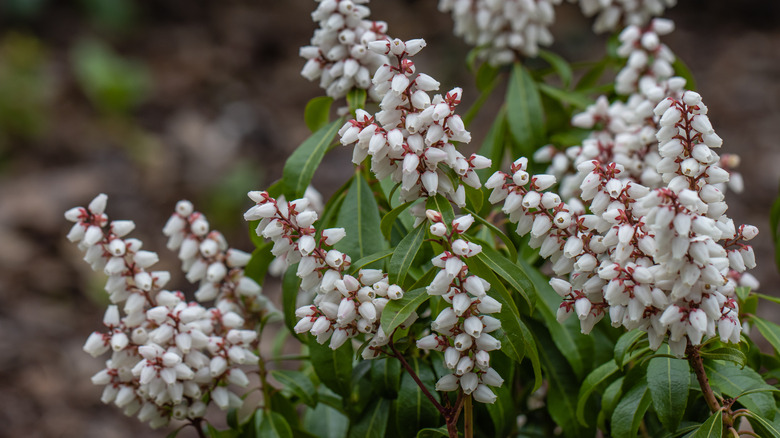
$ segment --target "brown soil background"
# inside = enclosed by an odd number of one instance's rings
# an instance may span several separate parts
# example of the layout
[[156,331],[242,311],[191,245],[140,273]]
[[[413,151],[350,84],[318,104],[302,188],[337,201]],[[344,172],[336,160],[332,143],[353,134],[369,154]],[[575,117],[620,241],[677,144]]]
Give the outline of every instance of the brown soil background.
[[[61,215],[69,206],[84,205],[99,191],[109,194],[109,217],[137,221],[136,235],[163,257],[162,267],[176,271],[175,255],[167,254],[159,231],[177,199],[190,198],[238,248],[251,248],[240,213],[249,205],[246,190],[264,188],[280,176],[283,161],[308,134],[302,118],[305,103],[321,91],[297,75],[304,62],[297,56],[297,47],[307,44],[314,27],[308,16],[316,4],[307,0],[243,0],[209,1],[160,0],[153,2],[136,1],[137,17],[130,29],[117,33],[103,31],[85,16],[83,2],[51,0],[35,19],[25,21],[6,15],[0,2],[0,42],[12,34],[34,39],[43,49],[43,69],[48,80],[41,114],[46,126],[34,137],[5,135],[0,142],[0,437],[99,437],[164,436],[168,431],[153,431],[99,401],[100,391],[88,379],[103,364],[80,351],[87,334],[99,328],[105,303],[101,295],[101,276],[91,272],[65,237],[68,227]],[[675,20],[678,30],[664,41],[686,62],[694,74],[716,130],[725,141],[723,152],[740,153],[746,190],[742,195],[729,194],[730,213],[736,222],[756,224],[762,233],[755,243],[759,266],[755,271],[765,293],[777,295],[780,279],[774,261],[767,216],[780,180],[780,5],[767,1],[684,0],[666,15]],[[446,87],[461,86],[465,89],[464,109],[476,98],[472,77],[462,63],[468,48],[451,35],[451,18],[437,11],[435,0],[374,0],[372,17],[388,21],[391,35],[405,39],[423,36],[429,43],[418,63],[418,70],[430,73]],[[108,116],[96,108],[78,84],[70,64],[70,48],[87,35],[107,43],[122,56],[142,62],[149,69],[153,89],[135,110],[120,116]],[[576,7],[566,4],[558,9],[559,18],[554,30],[557,48],[571,61],[595,59],[603,54],[605,38],[592,36]],[[349,151],[339,150],[327,156],[314,181],[326,196],[344,182],[350,169]],[[475,149],[484,136],[497,102],[494,98],[472,128]],[[776,306],[762,306],[762,315],[780,322]],[[271,281],[265,292],[276,300],[278,289]],[[175,287],[193,290],[179,278]],[[7,60],[0,49],[0,67]]]

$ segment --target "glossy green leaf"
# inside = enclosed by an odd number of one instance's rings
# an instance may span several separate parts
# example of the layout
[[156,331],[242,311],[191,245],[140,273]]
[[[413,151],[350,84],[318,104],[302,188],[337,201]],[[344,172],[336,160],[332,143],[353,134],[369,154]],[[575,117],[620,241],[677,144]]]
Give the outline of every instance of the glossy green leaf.
[[390,410],[390,403],[387,399],[379,398],[370,406],[363,413],[362,417],[353,424],[349,432],[349,438],[384,438]]
[[426,234],[428,226],[426,221],[419,225],[402,239],[395,249],[390,259],[388,272],[390,283],[404,286],[408,271],[420,249]]
[[367,93],[365,89],[359,88],[352,88],[347,94],[346,99],[351,113],[355,114],[356,109],[361,109],[365,107],[367,97]]
[[735,363],[741,367],[745,366],[747,363],[747,357],[743,351],[733,347],[723,347],[705,351],[700,353],[703,358],[718,360],[730,361]]
[[338,131],[344,122],[342,117],[323,127],[313,134],[300,145],[287,160],[283,169],[283,191],[289,201],[302,197],[323,157],[328,148],[333,141]]
[[637,385],[630,389],[620,401],[613,412],[611,421],[612,429],[612,436],[615,438],[635,438],[641,422],[648,408],[650,407],[652,400],[646,381],[642,380]]
[[309,376],[299,371],[289,370],[271,370],[270,375],[280,383],[288,390],[306,404],[312,407],[316,406],[317,402],[317,392]]
[[303,421],[304,428],[315,435],[320,438],[344,438],[347,434],[349,426],[349,418],[338,410],[323,403],[319,403],[314,409],[307,409]]
[[[403,372],[396,405],[396,419],[398,430],[403,434],[400,436],[414,436],[421,428],[430,427],[441,424],[438,411],[416,383],[409,373]],[[439,393],[435,391],[436,378],[430,366],[417,357],[407,359],[409,365],[431,394],[439,401]]]
[[539,56],[547,62],[556,72],[560,78],[565,88],[568,88],[572,81],[573,75],[571,67],[567,61],[556,53],[542,49],[539,52]]
[[270,411],[263,411],[261,415],[262,420],[256,423],[256,436],[266,438],[292,438],[292,431],[290,426],[282,415],[276,412]]
[[376,253],[385,249],[385,242],[381,237],[379,212],[377,204],[371,189],[363,177],[356,176],[346,193],[346,197],[338,215],[337,224],[347,230],[347,234],[334,248],[351,256],[354,261],[371,254]]
[[348,399],[351,392],[352,370],[352,359],[353,355],[351,343],[348,342],[336,350],[332,350],[327,344],[323,345],[318,344],[313,336],[309,341],[310,359],[316,374],[320,381],[337,394],[342,396],[343,398]]
[[454,211],[450,202],[443,195],[437,194],[436,196],[428,198],[428,200],[426,203],[426,209],[431,209],[436,211],[442,214],[443,219],[448,228],[450,227],[452,221],[455,217]]
[[326,125],[329,119],[330,109],[334,98],[327,96],[319,96],[310,100],[305,107],[304,118],[306,124],[310,131],[314,133]]
[[553,99],[563,103],[571,105],[573,107],[581,110],[586,108],[590,105],[594,103],[594,101],[586,95],[580,92],[564,90],[542,83],[537,85],[541,92]]
[[[466,212],[471,214],[477,222],[485,226],[493,235],[497,237],[503,242],[509,253],[509,260],[506,261],[513,266],[512,270],[517,270],[519,267],[510,261],[517,259],[517,251],[513,243],[509,237],[495,225],[474,211],[466,209]],[[520,283],[525,283],[528,289],[526,290],[533,290],[533,284],[524,273],[520,275],[526,279]],[[522,269],[520,269],[521,273]]]
[[297,298],[299,293],[301,280],[296,274],[298,263],[289,267],[283,276],[282,285],[282,310],[285,325],[289,331],[300,340],[303,340],[302,335],[296,333],[294,327],[299,322],[295,315]]
[[378,270],[379,268],[374,265],[392,256],[394,251],[391,249],[386,249],[373,254],[368,255],[354,262],[350,265],[349,272],[352,275],[356,274],[360,269],[376,267]]
[[482,251],[476,257],[484,263],[509,284],[514,292],[518,293],[527,304],[530,309],[533,309],[535,303],[530,297],[536,295],[533,283],[525,272],[523,268],[515,264],[495,250],[484,245]]
[[[730,397],[734,397],[747,390],[763,388],[775,389],[766,383],[757,372],[748,367],[740,368],[735,364],[728,362],[721,363],[707,360],[705,364],[705,369],[712,388]],[[773,395],[767,393],[753,393],[739,398],[737,402],[753,412],[765,417],[774,418],[775,406]]]
[[396,207],[382,217],[380,224],[380,228],[382,232],[386,239],[390,239],[391,232],[393,225],[400,214],[412,205],[415,201],[411,201],[400,205]]
[[657,357],[649,361],[647,372],[647,383],[652,399],[654,408],[662,424],[670,431],[676,430],[682,419],[687,405],[689,384],[691,380],[690,368],[687,361],[680,359],[665,358]]
[[772,345],[776,352],[780,353],[780,326],[774,323],[758,317],[752,316],[750,319],[759,331],[770,344]]
[[754,412],[746,412],[750,423],[757,435],[763,438],[780,438],[780,432],[774,423]]
[[621,371],[624,364],[624,359],[628,353],[632,350],[637,343],[646,336],[646,333],[640,330],[636,329],[621,335],[614,347],[614,355],[615,361]]
[[513,156],[531,156],[534,151],[545,143],[545,131],[544,112],[538,88],[536,83],[528,71],[519,63],[515,63],[512,71],[506,97],[508,128],[514,140]]
[[402,298],[398,300],[390,300],[386,305],[381,317],[381,325],[385,333],[389,335],[415,311],[423,303],[431,298],[424,287],[405,292]]
[[608,381],[619,369],[613,360],[610,360],[592,371],[585,379],[582,384],[579,391],[576,413],[577,419],[581,424],[587,426],[588,422],[585,417],[585,410],[586,404],[591,394],[601,385]]
[[722,411],[717,411],[710,416],[696,431],[691,437],[694,438],[721,438],[723,433],[722,416]]

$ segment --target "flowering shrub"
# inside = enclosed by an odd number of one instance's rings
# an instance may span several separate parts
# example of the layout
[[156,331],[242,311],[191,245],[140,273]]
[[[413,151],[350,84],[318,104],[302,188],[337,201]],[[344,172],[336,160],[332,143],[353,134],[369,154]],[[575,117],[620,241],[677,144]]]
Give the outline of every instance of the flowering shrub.
[[[756,317],[758,281],[746,271],[757,265],[749,242],[759,231],[727,217],[726,192],[743,190],[734,156],[716,154],[723,142],[710,123],[703,99],[679,74],[686,70],[660,38],[674,30],[673,22],[658,17],[674,1],[580,1],[596,32],[617,30],[615,51],[574,85],[572,68],[564,59],[539,47],[551,44],[556,0],[441,0],[440,10],[452,13],[456,33],[473,45],[481,97],[465,117],[455,113],[464,93],[458,86],[437,95],[441,82],[417,70],[412,58],[424,52],[426,41],[393,39],[385,22],[370,21],[367,0],[320,0],[311,17],[319,24],[310,45],[302,48],[304,78],[319,81],[327,96],[313,98],[304,117],[313,133],[286,161],[282,179],[265,190],[247,194],[254,204],[245,213],[256,248],[250,253],[228,248],[226,241],[188,201],[180,201],[163,231],[189,282],[199,284],[192,296],[164,289],[172,275],[150,269],[159,259],[129,235],[132,221],[107,221],[105,194],[64,214],[74,225],[67,237],[85,251],[85,261],[108,276],[106,287],[111,302],[103,320],[107,331],[90,334],[83,349],[95,357],[111,351],[111,357],[92,382],[105,387],[102,398],[156,428],[172,421],[194,426],[200,436],[317,437],[448,436],[742,436],[779,437],[775,377],[780,370],[778,356],[761,353],[749,335],[753,326],[780,351],[780,326]],[[325,204],[309,182],[328,149],[337,143],[353,146],[354,174]],[[478,153],[464,154],[458,148],[473,139],[466,125],[501,80],[508,80],[506,99]],[[283,366],[258,342],[264,330],[286,331],[301,345],[300,366]],[[280,311],[260,291],[266,273],[284,277]],[[228,430],[218,431],[204,419],[211,404],[227,412]],[[620,69],[609,87],[592,85],[607,64]],[[557,79],[522,64],[536,55],[549,64]],[[258,405],[245,402],[253,386],[263,394]],[[331,103],[343,97],[337,118],[331,121]],[[284,326],[266,326],[272,319],[283,319]],[[504,164],[507,153],[520,157]]]

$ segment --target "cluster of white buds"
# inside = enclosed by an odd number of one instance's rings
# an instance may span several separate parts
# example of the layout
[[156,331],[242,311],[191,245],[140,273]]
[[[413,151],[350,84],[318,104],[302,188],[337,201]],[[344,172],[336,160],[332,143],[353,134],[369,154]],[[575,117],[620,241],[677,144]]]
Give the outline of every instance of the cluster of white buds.
[[587,17],[597,16],[593,25],[594,32],[599,33],[612,31],[621,26],[631,25],[642,26],[649,22],[652,18],[663,15],[666,8],[670,8],[676,5],[677,0],[569,0],[573,2],[579,2],[581,9]]
[[[312,304],[306,304],[296,310],[296,316],[299,320],[294,329],[298,333],[310,332],[322,344],[329,340],[329,347],[336,350],[349,339],[362,333],[372,341],[363,352],[363,357],[368,359],[378,355],[382,347],[389,342],[389,336],[383,332],[380,323],[382,311],[389,301],[403,298],[404,292],[398,285],[389,284],[387,275],[377,269],[360,269],[355,277],[346,273],[351,263],[351,257],[331,247],[347,235],[343,228],[322,229],[321,237],[317,238],[317,230],[312,226],[317,219],[317,213],[307,209],[308,201],[304,198],[283,204],[265,192],[255,191],[248,194],[256,204],[243,215],[247,221],[260,220],[255,232],[260,236],[271,239],[275,243],[271,252],[287,265],[298,263],[296,274],[301,280],[300,286],[304,296],[313,297]],[[418,317],[414,312],[401,326],[411,325]]]
[[492,189],[491,202],[505,201],[503,210],[517,226],[518,235],[531,234],[530,246],[540,248],[540,255],[551,260],[556,277],[550,284],[564,299],[558,311],[559,321],[576,312],[585,334],[608,312],[613,325],[647,331],[652,349],[657,349],[669,333],[669,345],[676,356],[683,356],[687,342],[697,346],[704,337],[720,336],[722,342],[739,342],[741,329],[734,292],[739,280],[748,275],[744,271],[755,266],[754,250],[743,242],[754,238],[758,231],[754,226],[736,226],[725,214],[727,206],[717,185],[727,182],[730,174],[719,166],[719,157],[712,149],[722,145],[706,116],[706,109],[697,93],[684,91],[681,99],[666,98],[653,109],[661,127],[656,132],[658,160],[655,168],[663,184],[649,188],[635,181],[622,165],[614,162],[587,161],[579,164],[580,196],[564,204],[556,193],[539,193],[556,182],[553,175],[529,176],[526,170],[527,159],[521,158],[512,165],[511,174],[497,172],[485,184]]
[[380,111],[373,116],[364,110],[357,110],[355,119],[348,121],[339,132],[342,144],[349,145],[354,143],[353,162],[359,165],[367,156],[371,156],[371,170],[380,180],[390,176],[397,183],[401,183],[400,197],[403,202],[440,194],[444,195],[460,206],[465,206],[465,188],[458,183],[454,186],[446,170],[452,170],[458,181],[475,188],[480,188],[481,184],[475,170],[489,167],[491,163],[487,158],[474,154],[467,158],[460,153],[452,142],[469,142],[471,137],[462,120],[455,112],[456,106],[460,103],[462,90],[457,87],[443,96],[438,94],[431,98],[427,92],[439,89],[439,82],[424,73],[415,74],[415,65],[408,57],[415,55],[426,45],[423,39],[405,41],[397,39],[391,41],[379,41],[369,44],[370,50],[383,54],[390,55],[396,59],[395,65],[386,64],[379,69],[373,79],[375,90],[380,99]]
[[192,204],[181,200],[165,228],[170,237],[169,246],[179,249],[188,277],[193,281],[202,280],[201,291],[208,285],[214,292],[200,294],[202,300],[217,300],[211,308],[186,300],[184,294],[162,289],[171,277],[168,271],[147,271],[158,259],[157,253],[141,250],[142,242],[125,236],[135,228],[131,221],[108,221],[105,211],[107,196],[101,193],[86,208],[78,207],[66,211],[65,218],[75,223],[67,237],[85,252],[85,260],[96,270],[102,270],[109,277],[105,288],[113,304],[108,307],[103,322],[108,331],[91,333],[84,346],[84,351],[96,357],[110,350],[112,354],[104,369],[92,377],[93,384],[105,385],[102,402],[114,404],[154,427],[164,426],[171,418],[192,420],[203,416],[210,400],[223,409],[241,406],[242,400],[225,385],[230,384],[246,387],[250,382],[239,365],[257,363],[257,335],[247,317],[248,304],[258,311],[264,301],[260,299],[260,286],[242,274],[249,255],[238,250],[228,249],[220,233],[210,230],[203,214],[193,212]]
[[320,4],[312,14],[313,20],[319,23],[319,29],[315,30],[310,46],[305,46],[300,49],[300,56],[308,60],[301,71],[302,76],[311,81],[320,78],[320,87],[326,90],[326,94],[334,98],[344,97],[352,88],[370,89],[371,85],[371,77],[380,66],[387,62],[387,57],[367,50],[367,44],[386,39],[387,26],[386,22],[366,20],[371,11],[364,4],[369,0],[317,0]]
[[[619,35],[622,43],[617,53],[627,59],[627,64],[616,77],[616,92],[629,96],[624,100],[616,100],[610,104],[606,96],[602,96],[585,111],[574,116],[572,124],[581,128],[593,130],[580,146],[572,146],[562,153],[550,145],[538,150],[534,157],[537,162],[553,162],[548,171],[560,180],[559,194],[568,201],[577,196],[583,175],[576,170],[581,163],[597,160],[601,163],[613,162],[622,165],[628,178],[650,188],[661,188],[664,182],[655,165],[662,160],[655,135],[659,128],[660,117],[652,112],[656,105],[667,97],[681,100],[685,85],[684,78],[672,76],[674,56],[668,48],[659,41],[659,36],[672,32],[674,25],[670,20],[655,19],[644,29],[631,25]],[[728,187],[739,193],[743,186],[741,175],[730,170],[740,162],[738,156],[723,154],[720,165],[731,172]],[[719,183],[718,188],[724,190],[727,185]]]
[[479,48],[478,58],[487,60],[491,65],[501,65],[513,63],[520,55],[535,57],[538,53],[539,47],[552,45],[553,37],[548,28],[552,25],[555,19],[554,5],[560,4],[562,0],[440,0],[439,9],[443,12],[451,12],[454,22],[454,34],[463,38],[466,42]]
[[501,311],[501,303],[486,294],[491,285],[485,280],[476,275],[468,275],[468,269],[464,260],[481,253],[481,246],[465,240],[461,237],[475,221],[470,214],[454,219],[448,227],[439,212],[427,209],[426,214],[431,223],[430,232],[439,239],[445,251],[432,259],[433,266],[441,269],[427,288],[428,295],[441,296],[450,306],[443,309],[435,318],[430,327],[436,333],[424,337],[417,341],[417,348],[443,351],[445,366],[453,372],[444,376],[436,383],[436,391],[454,391],[461,389],[465,395],[472,394],[475,400],[484,403],[494,403],[497,397],[488,386],[502,386],[503,379],[490,365],[490,351],[501,349],[501,342],[490,334],[501,327],[499,320],[489,315]]

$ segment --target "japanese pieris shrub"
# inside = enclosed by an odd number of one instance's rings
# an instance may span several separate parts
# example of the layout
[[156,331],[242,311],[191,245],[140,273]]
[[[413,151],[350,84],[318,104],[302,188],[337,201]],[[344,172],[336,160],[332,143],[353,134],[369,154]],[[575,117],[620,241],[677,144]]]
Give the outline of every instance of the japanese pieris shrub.
[[[780,366],[778,356],[761,352],[748,335],[756,330],[780,350],[780,326],[755,316],[758,283],[748,271],[757,264],[749,241],[759,233],[755,226],[737,224],[727,213],[727,196],[743,189],[734,156],[716,153],[723,143],[710,122],[703,97],[681,75],[688,72],[661,38],[675,30],[672,21],[659,17],[674,1],[579,1],[586,16],[596,15],[594,31],[614,33],[614,52],[581,74],[560,56],[540,48],[552,44],[556,0],[441,0],[440,10],[452,13],[456,33],[475,47],[469,58],[483,94],[469,111],[461,112],[462,89],[419,70],[413,60],[431,49],[423,39],[394,39],[387,23],[371,19],[367,0],[320,0],[311,16],[317,25],[310,45],[301,48],[303,78],[318,82],[326,94],[307,104],[304,119],[313,133],[285,162],[282,178],[268,188],[247,193],[253,205],[245,212],[255,249],[235,250],[188,201],[180,201],[163,229],[193,289],[192,294],[166,289],[171,273],[151,270],[159,258],[131,236],[133,222],[107,220],[105,194],[64,214],[74,225],[67,237],[83,250],[88,264],[107,275],[106,290],[111,302],[103,321],[105,329],[88,336],[84,351],[111,357],[92,380],[105,388],[101,399],[154,426],[193,425],[199,436],[285,437],[586,436],[779,436],[775,385]],[[331,147],[351,147],[354,171],[327,201],[309,184]],[[503,103],[477,153],[463,152],[472,137],[468,127],[488,95],[508,81]],[[300,351],[290,363],[259,342],[263,330],[281,330]],[[281,307],[272,305],[259,286],[267,274],[283,277]],[[228,430],[218,431],[205,418],[211,404],[227,412]],[[608,66],[618,71],[609,86],[594,86]],[[527,59],[539,57],[550,67],[529,69]],[[256,388],[261,394],[259,404],[245,397]],[[265,325],[276,318],[284,325]]]

